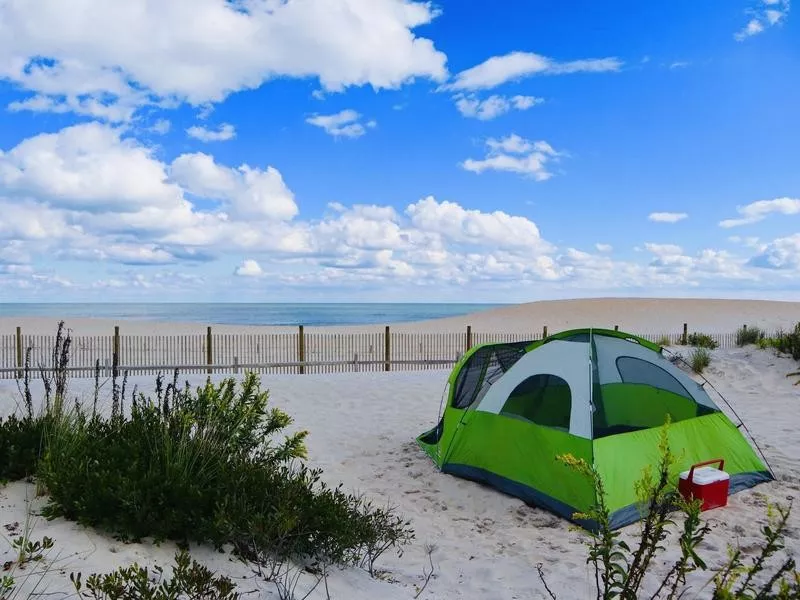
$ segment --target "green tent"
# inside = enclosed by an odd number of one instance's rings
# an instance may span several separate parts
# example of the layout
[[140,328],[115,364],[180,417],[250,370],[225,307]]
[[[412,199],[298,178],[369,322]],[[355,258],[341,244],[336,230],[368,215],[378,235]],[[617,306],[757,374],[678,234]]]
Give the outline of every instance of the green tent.
[[[627,333],[602,329],[581,329],[562,332],[535,342],[482,344],[471,349],[455,366],[448,381],[447,402],[438,425],[416,439],[443,472],[482,482],[574,521],[573,512],[586,510],[596,502],[594,490],[585,478],[555,459],[557,455],[569,453],[594,465],[603,479],[613,529],[636,521],[641,517],[633,485],[646,465],[658,465],[660,428],[670,414],[669,440],[680,471],[702,461],[723,457],[725,471],[730,474],[730,494],[774,478],[739,430],[715,404],[700,384],[664,356],[662,347]],[[593,529],[594,523],[579,523]]]

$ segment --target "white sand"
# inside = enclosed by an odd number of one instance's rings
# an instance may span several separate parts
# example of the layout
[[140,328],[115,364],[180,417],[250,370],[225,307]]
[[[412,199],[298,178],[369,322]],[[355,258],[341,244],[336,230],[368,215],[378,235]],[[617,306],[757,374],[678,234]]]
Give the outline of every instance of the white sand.
[[[413,598],[426,564],[425,543],[437,544],[433,557],[437,573],[421,597],[432,599],[479,599],[546,598],[534,566],[541,561],[551,587],[561,599],[593,597],[581,536],[559,518],[487,487],[439,473],[414,442],[415,436],[435,424],[447,371],[413,373],[376,373],[292,376],[263,376],[263,385],[271,391],[272,401],[295,417],[295,427],[311,430],[308,442],[311,464],[323,467],[327,481],[366,492],[380,502],[391,501],[412,521],[417,538],[401,558],[387,556],[380,566],[388,570],[391,581],[375,581],[358,569],[333,572],[330,579],[331,596],[338,599]],[[784,375],[796,366],[793,361],[751,348],[716,351],[707,375],[738,412],[762,446],[779,480],[731,496],[728,507],[703,513],[713,529],[701,551],[712,569],[724,562],[727,543],[738,541],[751,552],[765,518],[765,500],[786,502],[800,493],[800,393]],[[144,564],[168,564],[174,548],[168,544],[158,548],[145,544],[124,545],[61,519],[37,524],[33,537],[48,535],[56,540],[52,557],[60,553],[57,569],[107,572],[134,559]],[[245,597],[272,597],[272,585],[254,580],[247,568],[209,550],[197,549],[193,554],[213,569],[248,579],[241,584],[242,591],[261,590]],[[15,482],[0,491],[1,525],[24,520],[24,495],[32,486]],[[795,508],[787,541],[788,551],[800,553],[800,507]],[[17,395],[14,382],[0,382],[0,406],[8,410]],[[48,576],[45,591],[70,590],[66,575]],[[690,579],[696,585],[690,597],[709,597],[709,592],[698,588],[712,576],[707,571]],[[89,382],[73,381],[73,394],[89,396]],[[140,380],[140,390],[152,384],[152,377]],[[7,550],[0,557],[0,564],[11,557]],[[626,527],[626,535],[635,532],[637,525]],[[325,598],[319,589],[311,598]]]
[[[539,333],[546,324],[551,333],[564,329],[587,326],[612,328],[615,324],[625,331],[636,333],[679,333],[687,322],[690,331],[703,331],[711,333],[730,333],[745,324],[758,326],[770,330],[793,327],[800,319],[800,302],[749,300],[627,298],[598,298],[569,300],[541,301],[491,309],[468,315],[418,322],[352,326],[308,327],[307,332],[383,332],[384,325],[390,325],[396,332],[463,332],[469,324],[475,332],[514,332]],[[65,322],[75,335],[111,335],[115,325],[119,325],[121,334],[138,335],[170,335],[203,334],[209,324],[217,334],[295,332],[295,327],[225,325],[210,323],[168,323],[155,321],[70,318]],[[4,317],[0,303],[0,334],[12,334],[19,325],[26,334],[45,335],[55,334],[59,317]]]

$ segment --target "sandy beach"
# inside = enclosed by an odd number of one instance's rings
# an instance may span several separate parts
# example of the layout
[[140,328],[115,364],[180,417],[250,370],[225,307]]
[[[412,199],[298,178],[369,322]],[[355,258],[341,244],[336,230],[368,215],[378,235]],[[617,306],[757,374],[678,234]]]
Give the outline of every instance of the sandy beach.
[[[549,585],[561,599],[593,596],[592,579],[581,534],[551,513],[528,505],[488,487],[440,473],[415,443],[415,437],[436,423],[449,368],[421,372],[262,375],[262,386],[270,391],[271,401],[294,417],[293,428],[309,430],[309,463],[324,469],[325,481],[365,493],[380,503],[391,503],[412,522],[417,538],[401,557],[387,556],[380,565],[389,574],[379,581],[360,569],[335,570],[329,580],[330,597],[356,600],[414,598],[427,564],[425,544],[434,544],[435,574],[420,597],[439,600],[474,599],[548,598],[534,568],[541,562]],[[724,563],[729,542],[752,550],[765,520],[767,501],[786,503],[800,494],[800,417],[797,388],[785,374],[797,368],[796,362],[770,351],[748,347],[714,350],[706,376],[737,411],[765,453],[778,480],[730,496],[729,506],[702,514],[713,530],[700,548],[711,569]],[[767,328],[790,327],[800,318],[800,304],[775,302],[643,300],[585,300],[559,303],[534,303],[432,323],[400,325],[408,331],[459,330],[468,323],[487,330],[530,326],[534,330],[545,320],[553,332],[559,328],[611,323],[639,332],[649,324],[653,331],[675,328],[687,320],[705,331],[730,331],[745,323]],[[72,592],[66,572],[107,572],[136,560],[141,564],[170,564],[175,547],[171,544],[123,544],[69,521],[37,519],[33,537],[51,536],[56,544],[50,557],[56,570],[46,576],[39,589],[63,598]],[[256,578],[247,566],[207,548],[194,548],[192,556],[239,582],[244,598],[277,598],[272,585]],[[45,500],[34,496],[34,485],[18,482],[0,488],[3,525],[24,521],[27,502],[36,510]],[[20,397],[15,381],[1,381],[0,412],[14,411]],[[800,513],[793,511],[786,546],[791,553],[800,553]],[[70,381],[70,395],[85,403],[91,399],[92,380],[77,379]],[[691,574],[692,597],[707,597],[711,571]],[[186,325],[133,323],[124,325],[145,333],[150,326],[177,332]],[[128,381],[143,391],[153,390],[153,377],[137,376]],[[82,321],[68,324],[84,333],[109,324]],[[22,325],[39,328],[50,334],[53,323],[40,320]],[[12,553],[3,537],[0,563]],[[675,550],[668,551],[659,569],[676,557]],[[637,524],[623,529],[626,539],[635,535]],[[205,376],[191,375],[188,381],[199,386]],[[325,598],[320,589],[309,598]]]
[[[390,581],[377,581],[358,569],[338,570],[331,574],[330,587],[332,598],[413,598],[426,564],[425,543],[434,543],[435,576],[421,597],[433,599],[474,599],[547,598],[534,569],[540,561],[550,585],[563,599],[591,596],[591,580],[580,535],[554,515],[480,485],[439,473],[416,445],[413,438],[436,421],[447,370],[418,373],[376,373],[294,376],[265,376],[262,380],[274,403],[294,416],[294,427],[308,429],[310,464],[324,468],[325,479],[394,505],[411,520],[417,537],[401,559],[390,555],[382,562]],[[797,410],[797,390],[784,375],[797,364],[770,351],[748,348],[715,351],[707,376],[734,407],[759,442],[778,480],[731,496],[728,507],[703,513],[713,530],[701,550],[711,567],[724,562],[728,542],[751,548],[765,519],[766,500],[786,502],[800,493],[800,414]],[[136,559],[140,564],[169,563],[175,546],[166,544],[156,547],[146,543],[126,545],[65,520],[38,521],[33,534],[53,537],[58,570],[107,571]],[[239,579],[241,589],[254,591],[245,597],[273,597],[271,585],[257,580],[247,568],[228,557],[200,547],[194,555],[214,569]],[[4,524],[24,521],[26,496],[38,507],[44,499],[33,499],[33,485],[13,482],[0,491]],[[1,382],[0,403],[6,413],[19,397],[14,382]],[[800,552],[800,513],[794,512],[787,541],[790,552]],[[55,572],[45,583],[48,593],[68,590],[69,580]],[[71,394],[86,401],[92,392],[90,382],[78,379],[71,384]],[[698,588],[712,576],[707,572],[692,575],[693,591],[705,596]],[[142,390],[152,389],[152,378],[131,379]],[[626,537],[634,534],[636,524],[624,529]],[[200,383],[203,377],[192,377],[192,383]],[[310,598],[325,598],[317,592]]]
[[[469,324],[475,332],[541,332],[545,324],[550,332],[579,327],[612,327],[616,325],[627,332],[656,334],[681,332],[684,322],[694,331],[729,333],[746,324],[769,330],[793,327],[800,319],[800,302],[767,301],[759,300],[635,298],[596,298],[587,299],[540,301],[489,309],[466,315],[425,321],[352,326],[306,327],[307,332],[327,332],[380,333],[387,324],[396,332],[437,332],[444,333],[463,332]],[[296,327],[230,325],[213,323],[169,322],[81,318],[67,320],[74,335],[110,335],[117,324],[122,335],[172,335],[203,334],[209,325],[219,334],[254,334],[296,332]],[[27,334],[46,335],[56,332],[59,317],[3,317],[0,304],[0,334],[12,334],[19,325]]]

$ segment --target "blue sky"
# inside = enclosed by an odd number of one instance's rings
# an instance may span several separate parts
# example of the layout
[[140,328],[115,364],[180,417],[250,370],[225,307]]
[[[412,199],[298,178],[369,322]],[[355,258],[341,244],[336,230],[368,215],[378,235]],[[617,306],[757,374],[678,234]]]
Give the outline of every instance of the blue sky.
[[175,0],[162,6],[87,0],[80,12],[68,2],[0,3],[0,244],[0,301],[244,300],[522,301],[553,297],[650,295],[800,298],[800,151],[797,140],[800,129],[800,28],[787,0],[624,2],[608,5],[507,0],[501,3],[391,0]]

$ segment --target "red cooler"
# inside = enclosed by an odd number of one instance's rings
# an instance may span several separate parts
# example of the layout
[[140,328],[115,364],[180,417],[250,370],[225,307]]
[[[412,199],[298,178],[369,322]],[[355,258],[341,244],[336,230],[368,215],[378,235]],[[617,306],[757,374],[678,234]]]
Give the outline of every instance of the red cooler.
[[[728,496],[730,475],[723,470],[724,464],[724,459],[715,459],[692,465],[689,471],[680,472],[679,491],[686,500],[698,499],[702,500],[701,510],[705,511],[714,508],[726,506]],[[707,466],[719,462],[719,468]]]

